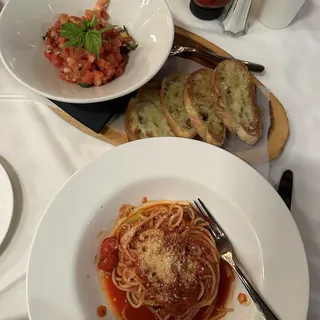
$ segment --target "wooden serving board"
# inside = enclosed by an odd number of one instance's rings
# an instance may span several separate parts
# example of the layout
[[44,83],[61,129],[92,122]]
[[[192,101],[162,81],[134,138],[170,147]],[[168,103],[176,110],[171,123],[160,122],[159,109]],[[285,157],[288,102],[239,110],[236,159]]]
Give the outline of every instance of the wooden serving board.
[[[269,160],[272,160],[278,157],[283,149],[289,136],[289,124],[285,109],[276,97],[271,93],[269,98],[270,116],[270,126],[268,136],[268,148]],[[127,136],[124,132],[111,128],[106,125],[99,134],[96,133],[79,122],[62,110],[56,107],[50,107],[56,114],[75,127],[84,132],[94,137],[112,144],[116,146],[128,142]],[[208,49],[224,56],[231,56],[221,48],[199,36],[179,27],[175,27],[175,44],[186,46]],[[217,62],[201,57],[195,55],[183,56],[213,70],[216,66]],[[255,78],[256,85],[264,86],[259,80]]]

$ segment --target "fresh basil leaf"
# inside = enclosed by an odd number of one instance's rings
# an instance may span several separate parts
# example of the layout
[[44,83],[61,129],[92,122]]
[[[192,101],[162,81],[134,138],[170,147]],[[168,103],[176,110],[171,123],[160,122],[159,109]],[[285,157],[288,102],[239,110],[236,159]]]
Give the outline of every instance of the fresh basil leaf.
[[78,83],[78,85],[84,88],[88,88],[91,86],[89,84],[85,83]]
[[71,39],[77,36],[83,32],[82,26],[75,23],[64,23],[63,25],[62,23],[61,29],[60,36],[69,39]]
[[108,25],[105,27],[99,30],[98,30],[101,34],[106,31],[113,29],[118,26],[114,25],[110,25],[112,24]]
[[85,18],[82,22],[84,32],[85,31],[87,31],[90,27],[90,22],[86,19]]
[[80,48],[83,47],[85,40],[85,36],[83,32],[74,37],[63,46],[66,47],[76,47]]
[[84,41],[84,45],[87,50],[99,57],[99,53],[102,43],[100,32],[96,30],[89,30],[85,35]]
[[89,27],[93,28],[94,27],[98,24],[99,21],[98,20],[95,14],[92,19],[89,23]]

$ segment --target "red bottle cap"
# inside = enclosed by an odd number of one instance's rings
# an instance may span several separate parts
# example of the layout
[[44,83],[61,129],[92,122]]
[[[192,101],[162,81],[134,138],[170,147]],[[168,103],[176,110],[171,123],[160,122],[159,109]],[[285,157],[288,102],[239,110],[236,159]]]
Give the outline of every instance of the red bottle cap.
[[207,5],[206,4],[202,5],[197,4],[195,0],[191,0],[190,3],[190,11],[191,11],[193,15],[202,20],[213,20],[219,18],[223,12],[224,8],[224,6],[220,6],[216,7]]

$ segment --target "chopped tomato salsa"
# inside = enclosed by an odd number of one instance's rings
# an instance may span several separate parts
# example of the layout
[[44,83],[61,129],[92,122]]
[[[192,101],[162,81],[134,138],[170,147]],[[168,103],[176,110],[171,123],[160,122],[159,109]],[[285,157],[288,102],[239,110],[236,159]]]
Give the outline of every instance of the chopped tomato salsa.
[[[45,37],[46,50],[44,54],[58,70],[60,78],[65,81],[78,84],[83,87],[100,86],[105,84],[122,75],[128,62],[128,55],[130,51],[135,49],[136,45],[134,41],[125,28],[111,26],[111,29],[105,31],[101,30],[107,26],[108,15],[103,4],[107,2],[103,0],[99,0],[94,10],[86,10],[84,17],[78,17],[65,14],[61,14],[58,19],[48,30]],[[96,54],[90,51],[84,46],[74,45],[70,44],[70,39],[61,36],[62,25],[70,23],[78,25],[81,28],[93,19],[97,20],[95,25],[90,28],[94,31],[97,30],[101,38],[99,49]]]

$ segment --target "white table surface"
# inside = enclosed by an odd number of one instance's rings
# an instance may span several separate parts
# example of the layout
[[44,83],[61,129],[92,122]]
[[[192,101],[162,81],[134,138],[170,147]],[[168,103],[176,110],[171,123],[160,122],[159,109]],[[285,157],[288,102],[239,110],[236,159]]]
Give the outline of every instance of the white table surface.
[[[254,18],[259,6],[257,0],[252,11],[250,29],[246,36],[236,39],[223,35],[214,23],[201,23],[196,19],[188,16],[188,11],[180,9],[183,4],[187,5],[188,0],[169,0],[177,24],[203,36],[237,57],[257,62],[266,66],[268,72],[259,78],[276,95],[286,108],[290,123],[291,135],[282,156],[271,164],[270,181],[276,187],[283,171],[289,167],[294,173],[294,188],[292,212],[301,233],[306,250],[309,264],[311,289],[309,314],[308,319],[316,320],[320,319],[320,172],[320,89],[319,84],[320,62],[320,25],[317,21],[320,14],[320,0],[308,0],[290,27],[278,31],[267,29]],[[64,122],[45,106],[24,98],[24,89],[10,77],[0,62],[0,161],[7,170],[12,181],[15,195],[15,210],[13,223],[6,240],[0,248],[0,320],[28,320],[25,289],[25,275],[30,245],[40,218],[49,202],[62,185],[77,170],[112,147],[81,132]]]

